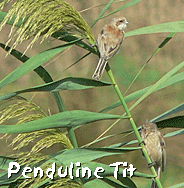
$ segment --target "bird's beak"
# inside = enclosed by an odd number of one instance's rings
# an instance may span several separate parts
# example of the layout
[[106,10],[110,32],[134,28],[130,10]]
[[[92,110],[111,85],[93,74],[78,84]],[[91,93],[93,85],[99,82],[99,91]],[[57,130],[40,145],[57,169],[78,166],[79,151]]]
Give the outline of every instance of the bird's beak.
[[126,24],[129,24],[128,20],[127,22],[126,20]]

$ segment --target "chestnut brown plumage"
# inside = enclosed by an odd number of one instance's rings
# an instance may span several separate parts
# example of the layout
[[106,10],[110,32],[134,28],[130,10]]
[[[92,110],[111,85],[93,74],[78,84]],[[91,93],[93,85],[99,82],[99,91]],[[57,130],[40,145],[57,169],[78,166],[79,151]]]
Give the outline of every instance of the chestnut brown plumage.
[[110,24],[104,26],[99,34],[96,43],[96,47],[97,45],[100,54],[100,58],[95,71],[92,77],[94,79],[99,81],[102,76],[102,75],[107,63],[107,60],[113,56],[118,52],[123,41],[125,36],[125,34],[124,30],[126,29],[128,22],[125,17],[121,17],[117,18],[114,18],[110,23]]

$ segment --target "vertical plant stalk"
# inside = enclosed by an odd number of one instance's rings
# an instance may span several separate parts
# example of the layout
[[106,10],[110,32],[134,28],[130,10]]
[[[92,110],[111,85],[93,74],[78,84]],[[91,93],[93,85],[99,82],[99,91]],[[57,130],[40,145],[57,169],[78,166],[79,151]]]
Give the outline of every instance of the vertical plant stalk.
[[[126,114],[129,118],[130,122],[131,123],[138,140],[139,143],[142,148],[142,150],[146,159],[148,163],[148,164],[152,163],[152,162],[146,150],[141,137],[134,121],[130,112],[123,96],[121,93],[121,92],[115,80],[111,69],[109,64],[107,62],[106,69],[106,70],[110,78],[116,92],[125,110]],[[155,176],[155,180],[159,188],[163,188],[162,187],[161,183],[158,177],[154,167],[153,166],[150,168],[154,176]]]
[[74,148],[78,148],[78,146],[75,134],[73,127],[69,127],[71,128],[67,128],[69,135],[70,140],[71,140],[74,147]]

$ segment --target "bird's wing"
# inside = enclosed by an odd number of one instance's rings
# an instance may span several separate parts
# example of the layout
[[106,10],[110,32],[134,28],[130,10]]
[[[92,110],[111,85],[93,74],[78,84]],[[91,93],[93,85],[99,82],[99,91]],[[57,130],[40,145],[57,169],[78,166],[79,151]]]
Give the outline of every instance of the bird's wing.
[[[102,30],[98,37],[97,41],[98,49],[100,53],[101,57],[107,60],[111,57],[118,53],[120,46],[123,41],[125,34],[125,33],[119,30],[111,28],[111,30],[109,26],[105,26]],[[105,32],[108,31],[110,32]]]
[[162,150],[162,173],[165,169],[166,165],[166,144],[164,140],[163,136],[160,132],[160,142]]

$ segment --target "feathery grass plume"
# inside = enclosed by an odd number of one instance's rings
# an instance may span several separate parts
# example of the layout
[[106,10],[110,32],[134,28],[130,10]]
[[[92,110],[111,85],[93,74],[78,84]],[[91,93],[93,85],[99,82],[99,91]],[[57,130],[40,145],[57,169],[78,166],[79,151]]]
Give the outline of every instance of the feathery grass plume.
[[13,154],[14,157],[18,158],[18,162],[22,165],[33,166],[36,164],[40,163],[40,164],[44,162],[45,161],[51,159],[48,157],[50,156],[45,154],[39,153],[24,152],[20,152],[16,154]]
[[[72,180],[69,178],[68,177],[62,178],[57,175],[57,172],[54,176],[54,180],[53,182],[44,174],[44,176],[42,178],[36,177],[35,179],[34,174],[35,173],[30,173],[29,175],[30,179],[25,179],[19,186],[19,188],[30,187],[35,188],[33,187],[38,187],[39,185],[43,185],[43,183],[47,183],[43,186],[46,187],[53,187],[58,188],[63,186],[64,187],[82,187],[82,184],[80,180],[78,179],[74,179]],[[22,151],[21,156],[19,153],[19,164],[31,167],[31,168],[39,166],[44,172],[45,173],[47,170],[47,169],[51,167],[54,162],[57,162],[48,155],[37,153],[27,152],[27,155],[25,156],[26,153]],[[64,168],[61,170],[65,171],[66,167],[65,165],[58,161],[58,163],[56,163],[56,173],[61,166]]]
[[2,10],[6,4],[12,1],[13,0],[2,0],[4,1],[0,3],[0,10]]
[[[81,181],[76,179],[72,180],[70,178],[66,177],[67,178],[62,178],[57,175],[57,172],[54,176],[54,180],[53,182],[47,177],[45,173],[47,170],[47,169],[51,167],[54,162],[57,162],[48,155],[37,153],[33,153],[27,152],[27,154],[25,157],[26,152],[22,152],[19,156],[20,157],[18,161],[19,164],[31,167],[32,169],[39,166],[44,172],[44,175],[41,179],[39,176],[35,178],[33,172],[28,175],[28,176],[32,178],[28,179],[25,179],[21,184],[20,182],[19,188],[29,187],[32,188],[40,186],[38,185],[42,185],[45,183],[44,187],[56,187],[58,188],[62,186],[65,187],[81,187],[82,184]],[[61,166],[63,167],[63,171],[65,171],[66,167],[65,165],[60,162],[56,163],[56,173]]]
[[[10,120],[14,118],[18,118],[18,122],[16,123],[20,124],[22,122],[27,122],[42,118],[46,116],[47,116],[41,109],[40,107],[39,107],[35,104],[31,102],[25,101],[21,102],[18,102],[14,104],[10,105],[1,111],[0,112],[0,124],[4,123],[6,121]],[[26,115],[26,113],[30,113],[32,112],[33,114]]]
[[[87,38],[91,44],[95,44],[95,39],[91,29],[87,23],[77,10],[68,3],[62,0],[53,0],[55,1],[47,0],[16,0],[12,7],[8,12],[8,13],[2,22],[0,26],[0,31],[4,27],[7,22],[16,16],[12,27],[9,35],[9,39],[6,44],[7,45],[13,40],[15,40],[9,52],[14,48],[24,41],[33,37],[34,37],[28,46],[24,53],[28,50],[41,35],[43,35],[43,41],[54,33],[60,31],[69,31],[77,30],[82,37],[87,37]],[[18,23],[21,25],[16,30],[13,35],[13,32]],[[3,7],[4,2],[0,4],[0,7]],[[9,0],[5,0],[6,3]]]
[[[45,130],[37,131],[32,133],[28,133],[20,134],[13,140],[13,144],[20,142],[17,147],[14,147],[14,149],[18,150],[28,145],[28,143],[32,142],[37,138],[42,137],[40,136],[44,137],[36,143],[32,148],[30,152],[23,152],[19,153],[16,155],[18,159],[19,164],[34,167],[39,165],[44,172],[46,172],[48,168],[50,168],[55,161],[49,155],[41,153],[40,151],[45,148],[51,147],[52,146],[56,143],[60,143],[64,148],[65,149],[69,149],[73,148],[73,147],[69,139],[58,129],[47,129],[49,130]],[[69,178],[60,178],[57,174],[54,176],[54,180],[53,182],[45,175],[41,178],[37,177],[35,178],[33,173],[32,173],[30,174],[29,175],[30,179],[25,179],[19,186],[19,188],[23,188],[28,186],[33,188],[38,186],[44,182],[47,181],[46,185],[48,185],[44,187],[54,187],[58,188],[62,186],[65,187],[81,187],[82,183],[78,180],[76,179],[72,180]],[[63,170],[67,167],[66,166],[60,163],[56,164],[56,171],[62,166]]]
[[[24,147],[25,147],[30,143],[39,138],[40,140],[36,142],[31,151],[32,152],[37,153],[41,151],[42,149],[51,147],[52,146],[57,143],[61,144],[65,149],[69,149],[73,148],[73,146],[67,136],[65,134],[64,135],[60,129],[47,129],[45,130],[41,130],[33,132],[19,134],[18,136],[14,138],[11,144],[14,148],[14,150],[19,150]],[[0,112],[0,124],[4,123],[5,122],[14,118],[18,118],[17,123],[18,124],[24,123],[36,120],[47,116],[41,109],[41,108],[32,102],[26,101],[22,101],[24,102],[18,102],[14,104],[10,105],[1,111]],[[16,147],[13,145],[17,144],[17,146]]]
[[[58,188],[62,187],[69,188],[78,187],[82,187],[82,184],[80,180],[79,179],[75,179],[71,180],[71,179],[67,177],[63,178],[59,177],[58,175],[54,175],[54,177],[53,181],[45,175],[41,178],[37,177],[38,178],[35,178],[33,173],[30,173],[29,175],[30,179],[25,179],[19,186],[19,188],[29,187],[31,188],[38,187],[42,185],[47,188]],[[47,169],[51,167],[54,161],[51,159],[50,161],[45,163],[42,166],[41,164],[41,168],[45,173]],[[62,166],[63,168],[64,171],[66,167],[64,165],[59,166],[56,162],[56,171]]]
[[[40,166],[44,172],[52,166],[53,162],[56,162],[50,155],[42,153],[43,149],[51,147],[58,143],[62,146],[63,149],[72,149],[73,146],[67,136],[59,129],[47,129],[45,130],[41,130],[33,132],[26,133],[22,133],[15,137],[10,145],[18,152],[12,156],[17,158],[17,162],[21,165],[29,166],[33,168],[33,167]],[[28,122],[38,119],[43,118],[47,115],[42,111],[40,107],[33,103],[28,101],[23,101],[10,105],[5,108],[0,112],[1,116],[0,118],[0,122],[3,123],[14,118],[18,118],[17,124]],[[25,179],[24,181],[20,182],[19,187],[22,188],[29,186],[30,187],[36,187],[46,182],[45,187],[75,187],[82,187],[82,182],[78,179],[71,180],[71,179],[67,177],[65,178],[61,178],[56,174],[53,182],[45,174],[43,178],[36,177],[38,178],[34,178],[34,173],[30,173],[29,175],[32,179]],[[19,151],[29,145],[30,143],[34,143],[30,151],[26,152]],[[62,166],[64,170],[67,167],[58,161],[58,164],[56,163],[56,168],[57,170]]]
[[[40,138],[40,140],[36,142],[34,146],[32,147],[31,152],[37,153],[46,148],[48,148],[58,143],[65,149],[72,149],[73,147],[73,146],[67,136],[60,131],[62,130],[56,129],[46,129],[48,130],[43,130],[27,133],[20,134],[15,138],[14,138],[12,143],[10,144],[13,146],[14,146],[14,150],[19,150],[24,147],[31,143],[36,139]],[[14,145],[17,144],[16,148]]]
[[[41,151],[42,149],[51,147],[52,146],[57,143],[61,144],[65,149],[69,149],[73,148],[73,146],[67,136],[65,134],[64,135],[60,129],[47,129],[45,130],[41,130],[33,132],[26,133],[22,133],[18,134],[19,135],[15,137],[10,145],[14,147],[14,150],[19,150],[24,147],[25,147],[30,143],[39,138],[40,140],[36,142],[31,151],[32,152],[37,153]],[[17,123],[18,124],[20,124],[32,121],[43,118],[47,116],[41,109],[41,108],[32,102],[26,101],[22,101],[24,102],[18,102],[14,104],[10,105],[0,112],[0,124],[4,123],[5,122],[14,118],[18,118]],[[13,145],[17,145],[16,147]]]

